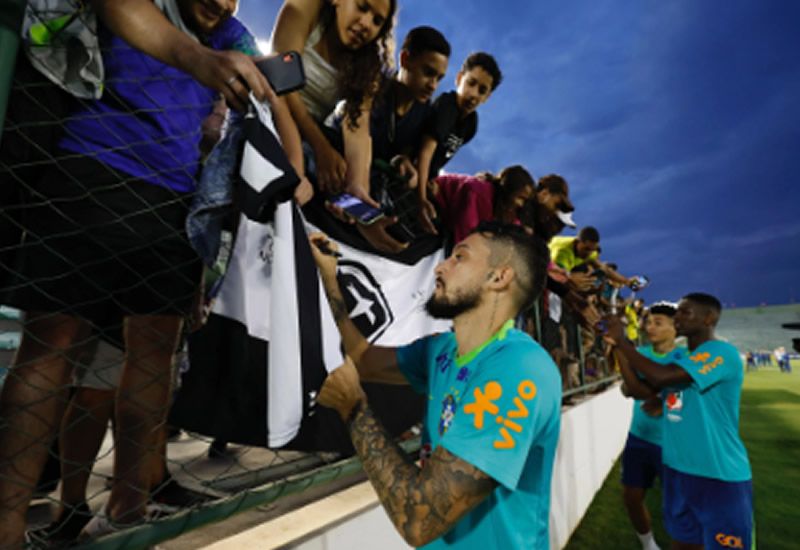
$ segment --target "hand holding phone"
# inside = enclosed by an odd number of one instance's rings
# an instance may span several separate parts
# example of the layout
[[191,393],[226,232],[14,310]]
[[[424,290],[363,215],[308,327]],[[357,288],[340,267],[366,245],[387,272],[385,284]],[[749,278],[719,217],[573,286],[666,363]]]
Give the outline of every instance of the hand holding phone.
[[295,51],[291,51],[283,53],[260,60],[255,63],[257,67],[264,75],[277,95],[283,95],[292,92],[301,88],[305,85],[305,76],[301,57],[299,53]]
[[647,276],[638,275],[638,276],[633,277],[633,281],[629,285],[633,291],[638,291],[643,289],[649,285],[650,281]]
[[360,224],[369,225],[384,217],[384,213],[378,208],[366,203],[357,197],[348,193],[343,193],[330,198],[330,203],[335,206],[342,209],[349,215],[356,219]]

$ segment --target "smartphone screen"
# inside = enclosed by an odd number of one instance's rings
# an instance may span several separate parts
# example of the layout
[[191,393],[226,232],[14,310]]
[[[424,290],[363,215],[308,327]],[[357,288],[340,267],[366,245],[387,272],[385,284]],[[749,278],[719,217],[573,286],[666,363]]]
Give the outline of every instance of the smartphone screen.
[[649,282],[650,282],[648,277],[644,276],[636,276],[636,281],[638,288],[642,289],[643,288],[647,286],[648,286]]
[[385,215],[381,210],[370,205],[364,202],[360,199],[345,192],[330,199],[331,203],[341,208],[350,215],[354,217],[362,224],[369,225]]
[[291,51],[257,61],[256,65],[267,79],[277,95],[281,95],[286,94],[301,88],[305,85],[305,76],[301,57],[296,51]]

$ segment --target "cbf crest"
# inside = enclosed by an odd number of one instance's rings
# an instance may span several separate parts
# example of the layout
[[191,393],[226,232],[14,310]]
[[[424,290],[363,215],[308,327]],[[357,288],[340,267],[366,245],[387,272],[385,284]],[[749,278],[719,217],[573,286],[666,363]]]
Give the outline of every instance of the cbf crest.
[[448,394],[442,402],[442,409],[438,426],[438,432],[440,436],[444,435],[447,431],[452,423],[456,413],[457,407],[457,403],[453,395]]

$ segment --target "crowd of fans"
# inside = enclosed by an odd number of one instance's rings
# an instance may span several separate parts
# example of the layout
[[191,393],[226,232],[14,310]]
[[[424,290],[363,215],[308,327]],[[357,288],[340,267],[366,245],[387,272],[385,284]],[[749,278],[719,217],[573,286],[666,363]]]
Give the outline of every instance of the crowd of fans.
[[[479,132],[479,108],[503,82],[502,72],[493,56],[482,51],[454,61],[447,38],[431,26],[414,27],[401,41],[395,69],[393,32],[397,0],[284,0],[270,40],[275,52],[299,51],[307,80],[301,90],[278,98],[254,62],[260,54],[253,36],[234,16],[239,0],[97,1],[73,25],[93,29],[83,51],[104,69],[99,93],[78,93],[86,78],[75,66],[64,67],[55,78],[45,63],[72,63],[72,59],[42,60],[43,45],[32,46],[32,29],[56,17],[30,8],[1,144],[0,302],[24,311],[23,336],[0,400],[0,548],[20,548],[25,538],[26,511],[60,426],[61,504],[53,525],[35,534],[39,539],[65,541],[92,538],[143,520],[156,504],[185,506],[201,499],[176,488],[166,468],[166,416],[174,380],[175,355],[183,333],[202,321],[205,298],[201,260],[186,238],[184,226],[208,152],[241,122],[252,101],[264,102],[297,180],[293,199],[306,209],[320,208],[359,234],[377,254],[398,254],[421,239],[439,238],[448,250],[486,220],[515,224],[548,243],[551,256],[545,295],[517,321],[549,351],[561,371],[566,390],[612,374],[608,345],[598,336],[597,323],[607,313],[623,315],[629,339],[637,341],[645,310],[636,294],[642,279],[622,275],[616,265],[600,260],[600,231],[586,224],[573,236],[558,236],[567,227],[575,227],[569,183],[561,174],[532,175],[547,168],[511,165],[496,173],[444,174],[448,161]],[[364,225],[329,201],[343,191],[378,209],[386,206],[377,182],[378,166],[390,166],[414,197],[411,209]],[[85,494],[87,479],[111,418],[114,424],[115,452],[114,476],[107,508],[92,516]],[[452,62],[459,63],[454,89],[435,95]]]

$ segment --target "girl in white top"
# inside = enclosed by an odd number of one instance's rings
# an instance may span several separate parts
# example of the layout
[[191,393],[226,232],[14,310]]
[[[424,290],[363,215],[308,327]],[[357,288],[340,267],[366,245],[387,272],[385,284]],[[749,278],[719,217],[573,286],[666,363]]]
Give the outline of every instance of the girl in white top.
[[[302,54],[306,76],[306,86],[300,91],[287,96],[291,113],[303,137],[314,149],[317,171],[317,178],[320,189],[332,193],[347,191],[372,203],[368,196],[371,147],[369,132],[369,116],[373,96],[377,91],[381,69],[391,63],[393,41],[391,35],[397,0],[285,0],[276,21],[272,36],[272,47],[275,52],[297,51]],[[347,102],[344,129],[345,159],[332,147],[318,126],[342,98]]]

